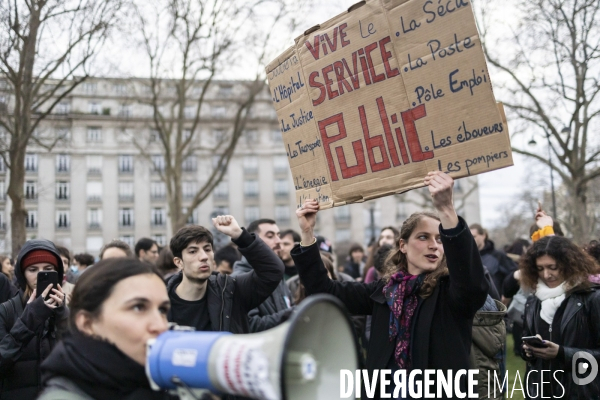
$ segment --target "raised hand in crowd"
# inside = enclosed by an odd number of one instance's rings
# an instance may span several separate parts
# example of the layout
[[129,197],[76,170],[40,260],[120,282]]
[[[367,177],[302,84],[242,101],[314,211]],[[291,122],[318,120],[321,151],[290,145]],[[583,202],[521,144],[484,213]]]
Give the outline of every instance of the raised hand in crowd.
[[440,171],[434,171],[428,173],[424,180],[424,184],[428,186],[429,191],[432,198],[434,207],[438,211],[442,226],[445,229],[450,229],[456,227],[459,221],[453,203],[453,190],[454,180],[448,175]]
[[[535,217],[536,225],[541,229],[542,229],[547,226],[551,226],[551,228],[554,224],[553,218],[545,213],[541,208],[539,205],[535,215]],[[551,236],[549,235],[551,234],[547,235],[545,236]]]
[[316,216],[318,211],[320,207],[317,200],[313,199],[306,199],[304,203],[301,207],[296,210],[296,214],[298,219],[301,232],[301,243],[305,245],[309,245],[314,239],[314,229],[316,222]]
[[243,231],[238,223],[234,217],[230,215],[223,215],[212,219],[213,224],[217,230],[235,240],[239,238]]

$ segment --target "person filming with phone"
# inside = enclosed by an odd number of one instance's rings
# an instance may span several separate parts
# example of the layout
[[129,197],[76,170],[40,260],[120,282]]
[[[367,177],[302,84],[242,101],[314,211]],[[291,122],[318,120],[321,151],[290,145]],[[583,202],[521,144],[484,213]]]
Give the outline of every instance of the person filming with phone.
[[598,362],[600,358],[600,285],[590,282],[588,276],[597,272],[598,266],[595,260],[567,238],[550,235],[537,240],[520,260],[520,276],[521,286],[531,290],[534,294],[529,297],[525,305],[523,335],[522,356],[527,362],[527,373],[526,394],[530,398],[594,399],[600,397],[600,378],[596,376],[590,383],[583,385],[576,384],[573,378],[584,378],[576,368],[579,357],[578,352],[586,352]]
[[63,281],[64,269],[62,261],[54,244],[47,240],[28,240],[18,255],[15,271],[19,288],[19,294],[0,305],[0,398],[4,400],[16,399],[21,400],[36,399],[41,385],[39,365],[47,357],[57,341],[57,326],[62,326],[62,322],[66,323],[68,312],[65,302],[65,295],[59,283]]

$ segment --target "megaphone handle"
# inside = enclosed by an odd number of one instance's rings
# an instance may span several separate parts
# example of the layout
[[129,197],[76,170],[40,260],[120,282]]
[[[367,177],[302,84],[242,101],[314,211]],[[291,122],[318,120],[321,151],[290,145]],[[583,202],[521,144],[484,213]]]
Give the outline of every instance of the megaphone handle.
[[210,391],[206,389],[201,389],[193,388],[195,389],[190,388],[187,384],[177,377],[175,375],[172,379],[172,381],[177,387],[177,395],[180,400],[212,400],[213,398]]

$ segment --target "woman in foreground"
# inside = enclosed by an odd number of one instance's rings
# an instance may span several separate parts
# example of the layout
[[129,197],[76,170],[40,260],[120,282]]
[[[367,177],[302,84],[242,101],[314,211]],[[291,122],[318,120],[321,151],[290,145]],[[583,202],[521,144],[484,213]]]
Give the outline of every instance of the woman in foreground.
[[[398,248],[390,254],[383,279],[369,284],[352,282],[337,282],[329,279],[316,246],[313,231],[319,206],[315,200],[307,200],[297,213],[303,240],[291,252],[307,294],[330,293],[339,298],[353,315],[372,315],[371,336],[368,349],[366,364],[371,376],[374,369],[408,370],[421,369],[453,370],[468,369],[471,340],[472,320],[477,310],[482,307],[486,299],[488,288],[477,246],[465,221],[457,216],[452,199],[453,179],[442,172],[430,172],[423,183],[428,186],[437,214],[423,212],[413,214],[403,223]],[[377,386],[374,398],[380,398],[380,390]],[[466,382],[462,380],[461,387],[466,391]]]
[[148,340],[167,330],[168,326],[166,317],[170,304],[165,284],[156,267],[133,259],[115,258],[101,261],[81,276],[74,290],[70,306],[70,325],[72,333],[59,343],[42,365],[42,374],[45,390],[39,398],[45,400],[58,399],[93,400],[124,399],[168,399],[166,392],[156,392],[151,389],[145,373],[146,345]]

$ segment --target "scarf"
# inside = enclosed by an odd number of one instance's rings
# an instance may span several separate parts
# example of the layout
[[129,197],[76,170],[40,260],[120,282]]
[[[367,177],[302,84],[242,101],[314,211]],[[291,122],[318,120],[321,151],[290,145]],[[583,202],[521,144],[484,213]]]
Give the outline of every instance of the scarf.
[[546,322],[551,325],[555,314],[557,310],[566,297],[565,294],[566,289],[565,286],[566,282],[564,282],[555,288],[550,288],[539,278],[537,285],[535,295],[541,302],[541,318]]
[[146,376],[144,366],[140,365],[120,351],[116,346],[108,342],[87,336],[77,332],[64,338],[49,356],[41,365],[42,379],[45,384],[50,378],[59,376],[70,380],[91,397],[97,400],[125,399],[132,400],[160,400],[169,398],[166,393],[153,391]]
[[389,339],[396,342],[394,357],[397,365],[402,369],[410,367],[410,354],[409,350],[411,321],[418,304],[418,298],[417,294],[425,277],[425,273],[417,276],[402,272],[398,272],[391,277],[388,283],[384,286],[383,291],[387,303],[390,309]]

